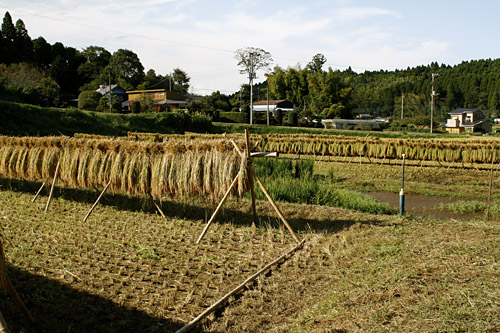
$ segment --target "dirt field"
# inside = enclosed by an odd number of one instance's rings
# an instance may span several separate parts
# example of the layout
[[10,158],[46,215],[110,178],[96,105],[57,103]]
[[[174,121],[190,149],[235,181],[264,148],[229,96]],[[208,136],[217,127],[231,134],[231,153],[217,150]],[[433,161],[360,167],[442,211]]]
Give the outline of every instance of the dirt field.
[[[31,204],[36,184],[3,183],[0,189],[0,209],[1,231],[9,266],[9,276],[37,322],[36,327],[28,324],[8,295],[0,297],[0,308],[12,332],[171,332],[181,327],[261,267],[294,246],[293,239],[281,225],[266,202],[258,202],[259,225],[253,226],[249,201],[229,202],[200,245],[194,244],[204,225],[204,209],[187,204],[163,203],[167,218],[160,217],[148,202],[108,195],[87,222],[81,222],[98,193],[58,189],[48,214],[44,214],[46,196]],[[500,331],[500,265],[500,222],[416,220],[394,216],[375,216],[338,209],[304,205],[280,204],[283,212],[306,245],[290,259],[256,282],[193,331],[265,332],[424,331]]]

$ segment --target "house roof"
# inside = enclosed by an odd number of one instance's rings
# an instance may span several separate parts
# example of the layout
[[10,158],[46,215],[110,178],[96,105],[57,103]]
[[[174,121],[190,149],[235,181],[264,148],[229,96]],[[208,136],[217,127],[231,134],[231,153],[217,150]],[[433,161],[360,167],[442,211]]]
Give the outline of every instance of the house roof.
[[479,111],[483,112],[483,111],[477,108],[458,108],[460,109],[456,109],[448,113],[451,115],[461,114],[466,113],[471,113]]
[[[107,94],[109,92],[110,88],[110,86],[108,85],[102,85],[95,91],[103,95]],[[120,92],[118,93],[125,94],[125,91],[117,84],[113,84],[115,85],[111,85],[111,91],[120,90]]]

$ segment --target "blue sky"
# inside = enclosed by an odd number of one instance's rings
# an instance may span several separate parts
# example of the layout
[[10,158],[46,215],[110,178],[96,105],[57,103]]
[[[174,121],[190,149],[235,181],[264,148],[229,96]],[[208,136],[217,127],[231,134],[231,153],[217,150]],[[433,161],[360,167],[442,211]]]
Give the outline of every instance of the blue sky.
[[[92,45],[102,46],[112,52],[120,48],[129,49],[137,53],[146,70],[153,68],[159,74],[165,75],[177,67],[186,71],[191,78],[192,92],[205,95],[217,90],[228,94],[239,90],[241,84],[247,82],[246,76],[239,73],[233,51],[248,46],[261,48],[271,53],[274,60],[273,64],[284,68],[297,65],[304,67],[316,53],[323,53],[327,59],[326,66],[342,70],[349,66],[358,72],[383,69],[390,70],[429,64],[434,61],[451,65],[474,59],[497,59],[500,55],[500,43],[496,40],[500,33],[498,18],[500,11],[500,1],[486,0],[467,1],[435,0],[404,1],[312,0],[265,1],[259,0],[214,1],[196,0],[0,0],[1,15],[8,10],[15,21],[19,18],[23,20],[32,38],[43,36],[50,44],[57,41],[79,49]],[[260,71],[256,82],[264,80],[264,72]]]

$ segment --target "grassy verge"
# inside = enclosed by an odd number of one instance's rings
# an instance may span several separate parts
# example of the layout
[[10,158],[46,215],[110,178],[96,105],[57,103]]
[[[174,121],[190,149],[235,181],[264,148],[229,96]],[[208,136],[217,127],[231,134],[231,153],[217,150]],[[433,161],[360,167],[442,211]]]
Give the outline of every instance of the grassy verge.
[[[293,161],[289,159],[267,159],[256,159],[254,163],[255,170],[273,199],[282,202],[312,204],[326,206],[345,208],[367,213],[378,214],[389,214],[394,213],[394,209],[387,204],[379,202],[372,197],[351,189],[340,188],[331,175],[320,175],[314,174],[314,168],[315,162],[312,160],[301,160]],[[265,196],[259,187],[256,192],[256,197],[261,200],[266,200]]]
[[30,135],[34,136],[57,135],[72,135],[76,133],[84,133],[114,136],[126,136],[128,132],[184,133],[185,130],[207,132],[211,130],[211,123],[209,118],[201,115],[191,115],[183,113],[170,112],[145,114],[115,114],[68,109],[46,108],[10,102],[0,101],[0,134],[7,135]]

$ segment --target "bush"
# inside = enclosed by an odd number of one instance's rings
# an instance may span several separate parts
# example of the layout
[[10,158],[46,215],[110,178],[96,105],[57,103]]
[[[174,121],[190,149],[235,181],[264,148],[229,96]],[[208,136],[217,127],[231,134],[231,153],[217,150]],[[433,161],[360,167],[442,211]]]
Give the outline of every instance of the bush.
[[288,110],[287,115],[286,125],[291,126],[298,126],[298,114],[294,111],[289,111]]
[[83,91],[79,94],[78,99],[78,108],[82,110],[96,111],[94,110],[96,110],[99,103],[99,101],[102,96],[101,94],[95,91],[89,90],[85,91]]
[[244,112],[220,112],[219,117],[220,122],[239,123],[243,123],[248,124],[249,122],[249,114]]
[[137,114],[141,113],[141,106],[140,102],[136,100],[132,103],[131,108],[132,113]]
[[276,120],[279,126],[283,124],[283,111],[280,109],[278,109],[273,112],[274,117]]

